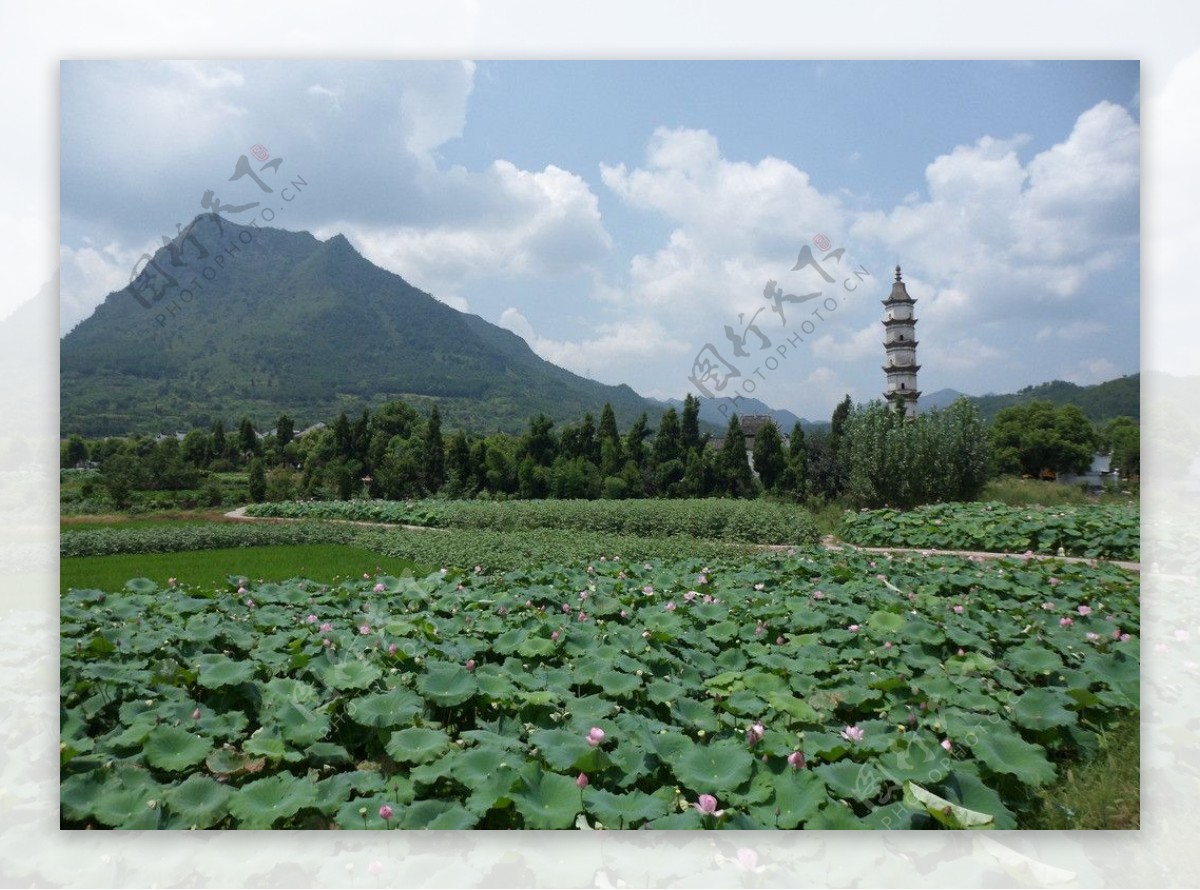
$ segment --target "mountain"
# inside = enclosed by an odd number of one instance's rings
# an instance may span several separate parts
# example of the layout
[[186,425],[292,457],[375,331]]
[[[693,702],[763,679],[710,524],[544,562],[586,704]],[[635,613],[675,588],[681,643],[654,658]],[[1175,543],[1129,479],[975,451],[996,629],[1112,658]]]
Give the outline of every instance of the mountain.
[[[781,433],[790,433],[797,421],[805,431],[827,429],[830,425],[828,421],[819,421],[815,422],[799,417],[789,410],[772,408],[762,401],[742,396],[736,402],[728,397],[713,398],[701,397],[699,416],[700,422],[711,424],[717,429],[719,435],[723,435],[732,413],[736,413],[741,417],[752,415],[770,415]],[[664,408],[670,406],[682,411],[684,401],[677,399],[670,399],[657,402]]]
[[128,288],[109,294],[94,313],[60,340],[61,434],[107,435],[167,432],[207,426],[218,417],[228,425],[246,414],[260,428],[272,428],[281,412],[292,416],[298,428],[401,398],[423,409],[436,400],[447,428],[520,432],[539,411],[560,422],[577,420],[589,411],[596,415],[610,401],[623,428],[644,411],[656,418],[656,406],[626,386],[606,386],[541,360],[517,335],[452,308],[366,260],[340,235],[323,242],[308,233],[242,226],[208,213],[157,252],[139,281],[137,295]]
[[1058,380],[1024,388],[1013,394],[998,395],[992,394],[971,398],[985,422],[991,422],[1002,408],[1034,401],[1047,401],[1056,405],[1075,404],[1093,423],[1102,424],[1118,416],[1126,416],[1140,420],[1140,374],[1135,373],[1098,384],[1085,386]]
[[936,409],[940,410],[948,407],[960,398],[972,398],[954,389],[945,388],[931,393],[921,395],[918,404],[918,410],[922,412]]

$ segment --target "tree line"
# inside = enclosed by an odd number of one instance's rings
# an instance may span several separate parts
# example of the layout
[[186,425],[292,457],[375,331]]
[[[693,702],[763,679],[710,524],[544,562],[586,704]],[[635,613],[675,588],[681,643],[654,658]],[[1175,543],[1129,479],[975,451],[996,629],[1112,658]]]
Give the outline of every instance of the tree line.
[[229,433],[221,420],[181,437],[85,440],[73,435],[63,443],[62,466],[97,464],[111,501],[123,508],[136,490],[202,490],[201,499],[221,503],[212,476],[222,472],[246,472],[249,500],[449,497],[618,499],[768,496],[798,502],[846,500],[857,506],[909,506],[936,501],[974,499],[996,474],[1033,475],[1084,471],[1097,448],[1110,449],[1124,476],[1139,472],[1138,426],[1122,417],[1097,430],[1076,407],[1035,403],[1003,409],[989,429],[968,400],[909,419],[880,401],[854,407],[848,395],[834,410],[828,431],[807,432],[797,423],[786,437],[771,420],[761,425],[749,450],[739,417],[733,414],[719,443],[701,431],[699,400],[689,394],[680,412],[669,406],[652,429],[646,413],[621,432],[611,405],[561,427],[543,414],[531,418],[523,434],[474,435],[462,430],[444,433],[436,404],[427,416],[400,400],[351,418],[343,411],[330,425],[297,435],[292,418],[282,414],[273,431],[261,436],[246,417]]

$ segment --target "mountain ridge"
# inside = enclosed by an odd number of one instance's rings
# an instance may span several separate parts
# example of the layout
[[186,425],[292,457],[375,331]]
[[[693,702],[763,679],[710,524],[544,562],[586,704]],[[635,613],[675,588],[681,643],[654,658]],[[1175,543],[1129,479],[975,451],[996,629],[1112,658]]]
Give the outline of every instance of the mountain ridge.
[[[99,308],[60,340],[62,434],[104,435],[169,431],[208,425],[215,418],[233,421],[244,414],[258,425],[271,425],[281,413],[290,413],[299,425],[328,420],[342,410],[355,413],[400,398],[424,408],[437,401],[447,424],[482,431],[523,429],[531,416],[543,412],[556,421],[572,421],[610,402],[624,425],[655,406],[626,385],[608,386],[572,373],[539,358],[521,338],[474,315],[461,313],[362,257],[342,234],[321,241],[308,232],[246,227],[204,214],[173,241],[156,252],[149,276],[170,273],[178,285],[155,301],[153,290],[141,289],[145,306],[127,289],[110,293]],[[175,273],[171,254],[197,255],[204,244],[209,262],[189,281],[201,285],[184,298],[184,277]],[[240,245],[218,269],[219,246]]]

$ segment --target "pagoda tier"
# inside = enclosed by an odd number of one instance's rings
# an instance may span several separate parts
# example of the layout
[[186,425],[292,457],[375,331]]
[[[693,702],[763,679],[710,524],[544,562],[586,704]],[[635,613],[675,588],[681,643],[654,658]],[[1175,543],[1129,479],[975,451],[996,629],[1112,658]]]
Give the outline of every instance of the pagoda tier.
[[885,391],[883,394],[888,401],[893,401],[898,398],[907,401],[915,401],[921,396],[921,391],[917,390],[896,390],[889,392]]
[[897,347],[908,347],[915,348],[919,345],[917,340],[894,340],[892,341],[884,341],[882,345],[886,348]]
[[882,370],[889,374],[902,374],[906,373],[913,374],[917,373],[921,367],[919,364],[910,364],[908,365],[898,365],[882,366]]
[[883,324],[889,328],[898,325],[915,325],[918,319],[914,318],[883,318]]

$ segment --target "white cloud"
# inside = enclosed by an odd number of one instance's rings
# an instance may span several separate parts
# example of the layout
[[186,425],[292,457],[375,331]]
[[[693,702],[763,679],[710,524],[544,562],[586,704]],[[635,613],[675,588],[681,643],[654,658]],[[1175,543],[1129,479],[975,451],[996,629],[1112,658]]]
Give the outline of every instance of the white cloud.
[[595,337],[576,341],[558,340],[538,335],[522,311],[510,306],[501,315],[499,324],[524,339],[539,356],[561,367],[606,383],[615,384],[627,382],[629,364],[643,363],[651,359],[680,356],[692,350],[690,345],[674,337],[657,321],[648,318],[595,325]]
[[370,261],[401,275],[415,285],[437,295],[462,291],[472,283],[493,281],[498,277],[553,277],[584,271],[610,251],[613,243],[601,220],[597,199],[582,178],[552,165],[539,172],[522,170],[501,159],[479,176],[457,172],[459,196],[469,193],[471,202],[487,211],[438,225],[383,227],[347,222],[319,228],[321,238],[344,232]]
[[[105,296],[128,285],[135,265],[146,250],[120,248],[115,242],[98,248],[89,244],[77,249],[65,246],[60,248],[60,335],[65,334],[90,315]],[[153,251],[154,245],[147,245],[147,250]]]
[[929,198],[885,211],[861,214],[852,227],[854,235],[879,241],[904,257],[904,265],[919,270],[937,287],[952,288],[977,317],[993,316],[1042,301],[1069,301],[1079,296],[1092,278],[1121,260],[1137,262],[1139,175],[1139,129],[1125,108],[1103,101],[1080,115],[1067,138],[1022,164],[1017,151],[1025,139],[1002,140],[984,136],[972,146],[960,146],[933,161],[926,169]]
[[1079,362],[1065,377],[1069,381],[1081,385],[1089,385],[1107,381],[1119,376],[1119,369],[1108,359],[1101,357],[1093,357]]
[[851,333],[848,337],[837,338],[832,332],[821,336],[812,342],[811,350],[813,355],[821,360],[852,361],[856,362],[871,358],[883,359],[884,353],[882,344],[884,331],[882,326],[878,321]]

